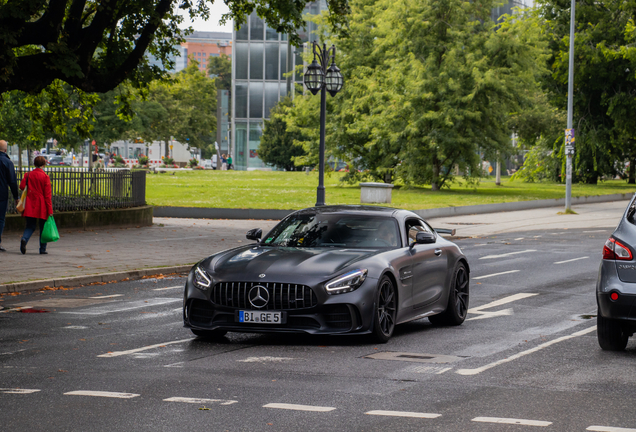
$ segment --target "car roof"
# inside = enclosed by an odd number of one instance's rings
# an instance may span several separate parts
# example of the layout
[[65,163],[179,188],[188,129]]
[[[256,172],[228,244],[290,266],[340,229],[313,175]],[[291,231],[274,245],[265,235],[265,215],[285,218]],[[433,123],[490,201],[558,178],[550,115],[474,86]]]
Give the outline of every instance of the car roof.
[[293,213],[298,215],[307,214],[351,214],[373,216],[395,217],[400,219],[408,217],[414,217],[421,219],[418,215],[407,210],[378,206],[350,205],[332,205],[330,206],[317,206],[303,209]]

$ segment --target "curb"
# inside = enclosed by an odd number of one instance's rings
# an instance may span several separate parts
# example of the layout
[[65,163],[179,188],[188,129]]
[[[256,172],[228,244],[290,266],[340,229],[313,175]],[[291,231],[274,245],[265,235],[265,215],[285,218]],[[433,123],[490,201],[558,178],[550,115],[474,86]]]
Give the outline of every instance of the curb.
[[[158,206],[154,208],[153,217],[208,219],[243,219],[266,220],[280,220],[296,210],[247,209],[210,208]],[[565,206],[565,198],[556,199],[538,200],[491,204],[425,209],[412,211],[425,219],[474,214],[482,214],[498,212]],[[633,194],[617,194],[593,196],[572,197],[571,204],[576,205],[627,200],[631,199]]]
[[0,293],[9,293],[30,291],[37,290],[47,287],[76,287],[97,282],[103,282],[120,281],[124,279],[132,279],[130,280],[140,279],[146,276],[160,274],[183,273],[187,272],[192,268],[192,264],[176,266],[153,268],[120,272],[105,273],[92,275],[32,281],[12,283],[0,285]]

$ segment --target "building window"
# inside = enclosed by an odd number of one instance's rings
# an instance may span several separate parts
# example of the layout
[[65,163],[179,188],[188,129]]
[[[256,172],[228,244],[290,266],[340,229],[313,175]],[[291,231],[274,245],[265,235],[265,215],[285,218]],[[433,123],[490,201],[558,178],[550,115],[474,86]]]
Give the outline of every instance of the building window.
[[260,140],[262,133],[262,122],[250,122],[249,126],[249,161],[248,163],[249,167],[260,167],[265,166],[258,157],[258,149],[260,145]]
[[277,41],[279,40],[279,36],[275,29],[272,28],[266,25],[266,31],[265,29],[266,36],[266,40],[269,41]]
[[265,77],[266,80],[278,80],[278,69],[279,59],[278,60],[279,49],[278,48],[279,44],[265,44],[265,51],[266,59],[265,68],[266,72]]
[[249,118],[263,118],[263,82],[250,82],[249,89]]
[[249,20],[245,20],[247,21],[236,31],[236,40],[248,40],[249,22]]
[[247,43],[237,43],[235,47],[235,57],[234,61],[236,66],[235,67],[235,79],[239,80],[248,78],[248,55],[249,55]]
[[247,122],[235,122],[235,128],[234,137],[235,143],[233,163],[239,168],[247,168],[246,154],[247,152]]
[[263,80],[263,59],[264,43],[250,43],[250,71],[249,80]]
[[265,110],[264,117],[269,119],[270,115],[270,110],[277,104],[279,96],[279,83],[277,82],[271,83],[267,81],[264,85],[265,95],[264,94],[265,106]]
[[250,40],[258,40],[262,41],[264,38],[264,23],[262,19],[258,17],[254,12],[250,17]]
[[247,118],[248,108],[247,109],[248,93],[248,86],[247,82],[235,82],[235,116],[238,118]]

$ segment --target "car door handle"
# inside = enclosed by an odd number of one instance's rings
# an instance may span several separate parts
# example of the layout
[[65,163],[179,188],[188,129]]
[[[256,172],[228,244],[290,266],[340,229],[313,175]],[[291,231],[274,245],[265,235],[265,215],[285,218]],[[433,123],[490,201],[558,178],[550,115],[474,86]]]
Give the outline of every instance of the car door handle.
[[435,249],[435,251],[434,252],[436,256],[440,256],[442,253],[442,249]]

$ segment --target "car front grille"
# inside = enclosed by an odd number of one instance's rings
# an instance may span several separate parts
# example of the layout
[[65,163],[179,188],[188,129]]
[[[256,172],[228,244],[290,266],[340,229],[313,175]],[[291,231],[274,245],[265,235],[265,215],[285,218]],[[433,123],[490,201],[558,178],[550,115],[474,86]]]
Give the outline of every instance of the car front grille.
[[[311,288],[305,285],[277,283],[239,282],[223,282],[215,285],[211,294],[211,301],[217,305],[252,310],[294,310],[315,307],[317,304],[317,297]],[[259,309],[252,306],[249,300],[248,295],[252,287],[258,285],[266,289],[269,295],[269,300],[265,307]]]

